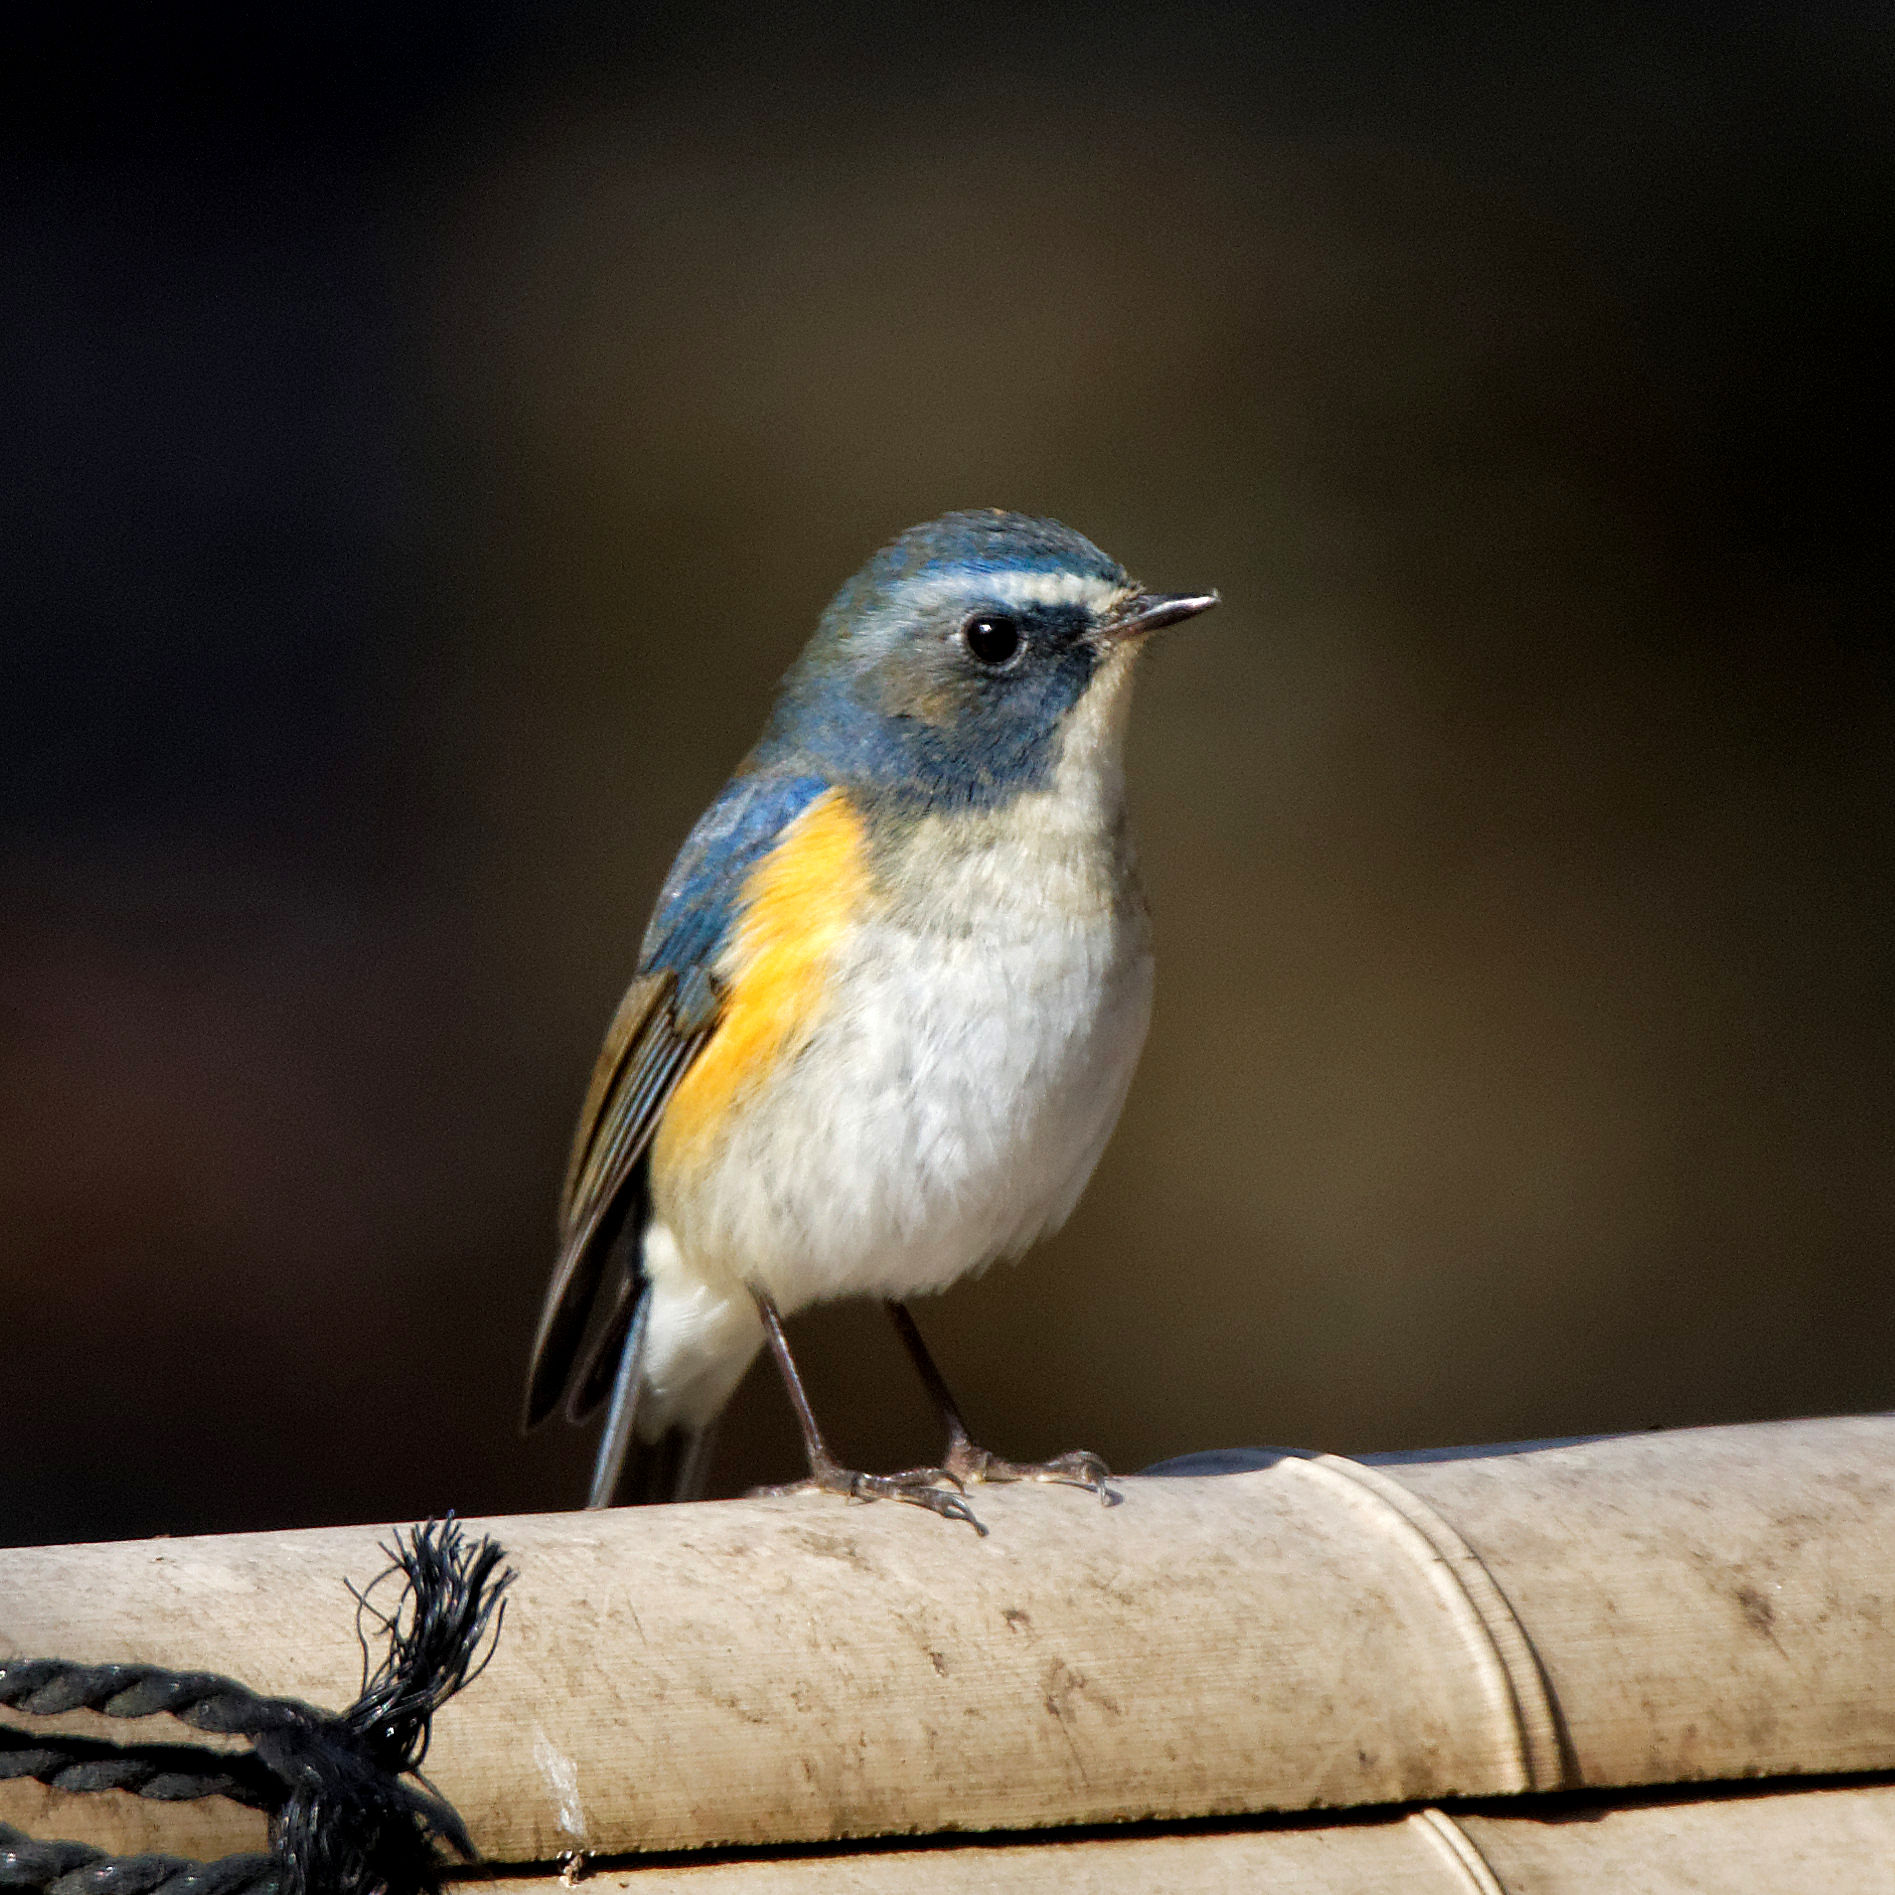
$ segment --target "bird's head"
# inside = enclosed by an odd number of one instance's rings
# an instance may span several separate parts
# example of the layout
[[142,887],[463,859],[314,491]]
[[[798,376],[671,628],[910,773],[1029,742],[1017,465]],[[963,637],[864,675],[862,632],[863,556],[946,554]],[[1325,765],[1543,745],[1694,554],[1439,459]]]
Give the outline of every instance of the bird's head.
[[1148,634],[1209,609],[1218,596],[1148,593],[1087,539],[1056,522],[998,510],[955,512],[905,532],[880,551],[835,595],[810,643],[786,678],[760,755],[808,759],[864,791],[924,806],[992,807],[1047,782],[1082,734],[1088,762],[1115,770],[1132,665]]

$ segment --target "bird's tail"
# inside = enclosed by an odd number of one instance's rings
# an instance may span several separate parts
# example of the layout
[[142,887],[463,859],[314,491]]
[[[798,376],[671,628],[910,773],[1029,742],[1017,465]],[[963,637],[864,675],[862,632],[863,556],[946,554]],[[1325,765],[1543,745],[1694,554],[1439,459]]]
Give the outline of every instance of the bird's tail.
[[649,1282],[643,1284],[625,1330],[586,1506],[592,1510],[614,1505],[623,1484],[625,1505],[701,1499],[708,1476],[715,1442],[715,1423],[694,1429],[675,1425],[654,1442],[642,1443],[636,1439],[637,1410],[648,1358],[653,1290]]
[[649,1283],[643,1284],[621,1347],[603,1431],[595,1459],[593,1478],[586,1505],[594,1509],[612,1506],[634,1437],[638,1403],[648,1346],[653,1291]]

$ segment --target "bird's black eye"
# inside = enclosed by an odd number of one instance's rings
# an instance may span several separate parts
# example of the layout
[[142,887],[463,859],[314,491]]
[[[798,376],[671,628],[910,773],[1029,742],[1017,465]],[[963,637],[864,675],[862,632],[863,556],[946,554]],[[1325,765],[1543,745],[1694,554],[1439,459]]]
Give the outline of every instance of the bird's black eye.
[[970,654],[983,666],[998,669],[1008,664],[1020,650],[1022,635],[1017,621],[1010,617],[988,614],[970,620],[964,629],[964,641]]

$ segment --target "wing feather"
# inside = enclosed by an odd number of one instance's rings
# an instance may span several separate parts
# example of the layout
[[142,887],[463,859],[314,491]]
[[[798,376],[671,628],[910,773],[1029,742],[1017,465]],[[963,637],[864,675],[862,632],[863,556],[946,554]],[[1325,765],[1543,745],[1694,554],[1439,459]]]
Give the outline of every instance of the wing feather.
[[609,1102],[626,1065],[628,1054],[650,1026],[654,1010],[664,999],[665,980],[661,975],[635,978],[620,1001],[597,1055],[575,1130],[560,1199],[559,1219],[562,1235],[569,1233],[587,1162],[596,1147]]
[[614,1215],[643,1158],[672,1090],[714,1029],[714,1021],[691,1030],[681,1027],[675,1010],[676,975],[669,971],[637,978],[618,1010],[593,1074],[562,1193],[560,1254],[546,1295],[530,1362],[525,1422],[531,1428],[551,1412],[573,1370],[608,1256],[622,1220]]
[[670,1095],[717,1028],[723,1000],[713,969],[739,903],[744,880],[793,819],[828,785],[815,777],[765,772],[736,777],[701,819],[669,875],[641,949],[639,971],[614,1015],[588,1085],[561,1195],[560,1253],[544,1302],[530,1362],[524,1420],[529,1429],[549,1415],[570,1381],[575,1411],[588,1412],[602,1394],[605,1358],[622,1339],[638,1278],[636,1251],[618,1264],[603,1331],[582,1362],[581,1351],[609,1260],[622,1231],[635,1244],[639,1231],[628,1228],[644,1198],[644,1160]]

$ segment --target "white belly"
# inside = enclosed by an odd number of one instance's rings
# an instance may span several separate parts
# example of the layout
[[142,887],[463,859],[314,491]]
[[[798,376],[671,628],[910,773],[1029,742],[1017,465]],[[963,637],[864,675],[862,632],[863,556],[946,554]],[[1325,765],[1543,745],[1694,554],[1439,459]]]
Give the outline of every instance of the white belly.
[[686,1202],[666,1207],[682,1255],[700,1276],[763,1288],[786,1310],[853,1293],[895,1298],[941,1288],[999,1256],[1017,1254],[1070,1213],[1114,1125],[1147,1029],[1152,969],[1141,929],[1136,940],[1109,914],[1084,927],[1046,917],[1030,928],[998,915],[958,940],[915,934],[891,920],[866,925],[849,941],[833,982],[838,1001],[801,1054],[741,1115],[721,1153]]

